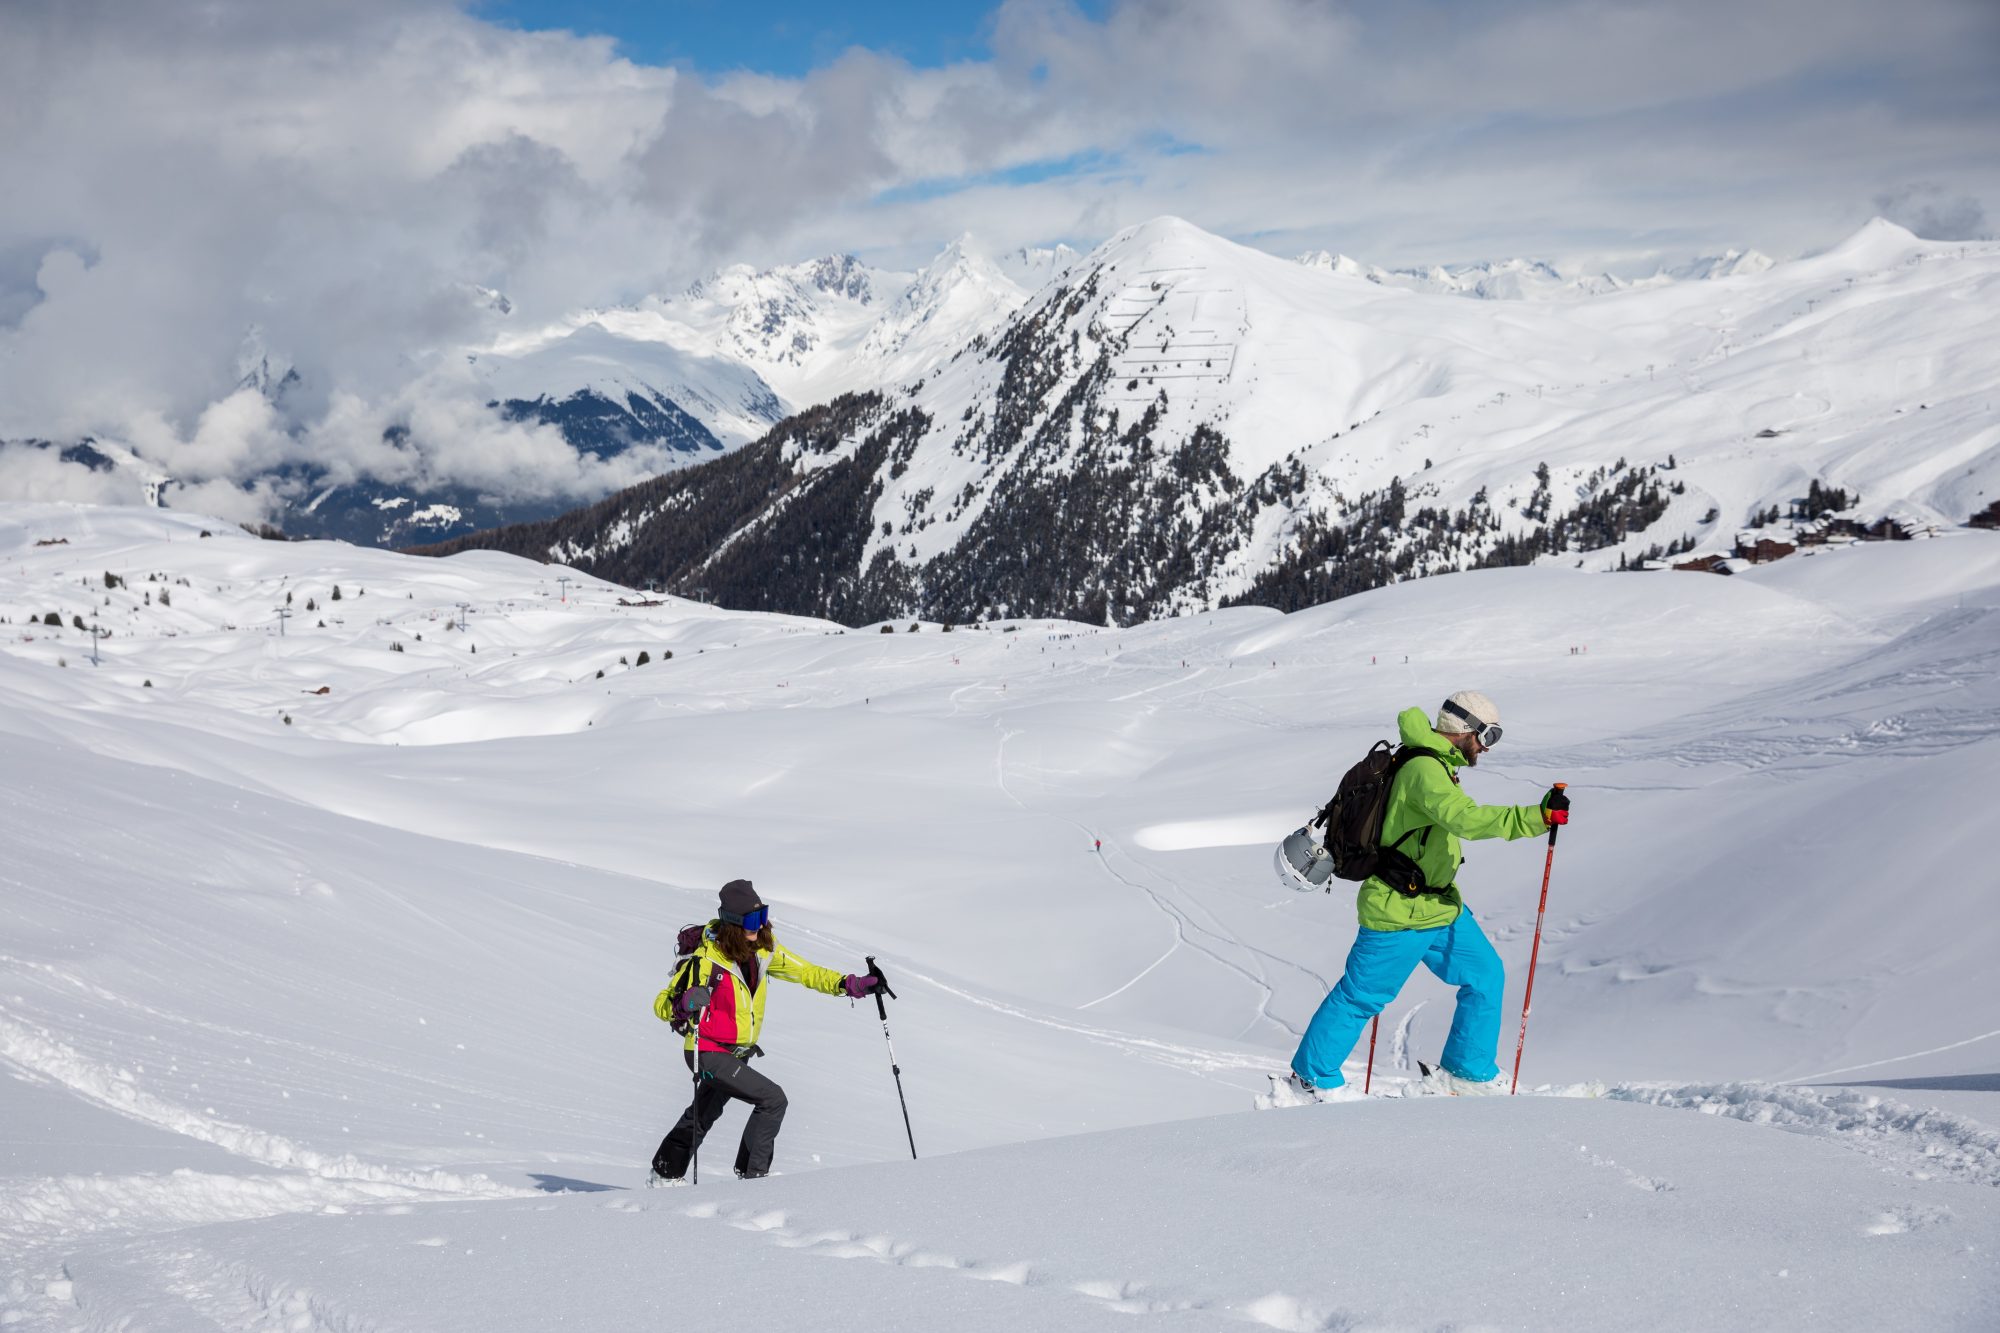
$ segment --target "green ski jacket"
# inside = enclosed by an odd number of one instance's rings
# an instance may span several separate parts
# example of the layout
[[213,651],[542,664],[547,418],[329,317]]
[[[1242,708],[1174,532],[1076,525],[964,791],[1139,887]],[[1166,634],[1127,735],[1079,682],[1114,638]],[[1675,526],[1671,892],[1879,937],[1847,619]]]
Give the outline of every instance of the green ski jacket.
[[1382,841],[1385,846],[1410,833],[1399,849],[1417,861],[1428,885],[1452,885],[1448,892],[1405,896],[1375,877],[1364,881],[1357,893],[1357,906],[1361,927],[1383,931],[1436,928],[1451,924],[1462,910],[1462,898],[1455,881],[1461,862],[1461,840],[1518,839],[1536,836],[1548,829],[1539,805],[1482,807],[1458,786],[1457,770],[1466,762],[1459,750],[1434,729],[1423,709],[1411,707],[1397,716],[1400,741],[1423,753],[1408,760],[1398,772],[1384,811]]

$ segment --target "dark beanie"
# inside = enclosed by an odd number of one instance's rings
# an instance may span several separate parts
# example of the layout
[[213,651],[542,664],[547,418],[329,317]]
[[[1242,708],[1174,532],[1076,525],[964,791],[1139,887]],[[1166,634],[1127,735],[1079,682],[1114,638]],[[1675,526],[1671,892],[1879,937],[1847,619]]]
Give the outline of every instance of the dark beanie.
[[751,881],[744,879],[736,879],[725,884],[720,891],[719,898],[720,913],[725,920],[732,919],[740,922],[743,917],[762,904]]

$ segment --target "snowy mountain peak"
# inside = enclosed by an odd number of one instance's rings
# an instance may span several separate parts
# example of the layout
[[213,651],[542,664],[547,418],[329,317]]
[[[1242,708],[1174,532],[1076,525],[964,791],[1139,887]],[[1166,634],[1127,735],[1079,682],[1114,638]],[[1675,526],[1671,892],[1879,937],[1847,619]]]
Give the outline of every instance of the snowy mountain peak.
[[301,381],[289,358],[274,354],[267,348],[262,326],[252,325],[246,332],[239,350],[235,369],[237,387],[251,389],[273,403],[278,402],[285,392]]
[[1342,253],[1332,252],[1323,249],[1301,253],[1296,257],[1295,262],[1308,269],[1339,274],[1344,276],[1374,279],[1374,275],[1378,270]]
[[812,286],[818,290],[866,304],[872,300],[874,295],[871,280],[871,270],[853,254],[820,258],[804,266]]
[[1120,231],[1097,248],[1093,256],[1144,256],[1156,254],[1164,258],[1205,256],[1238,246],[1178,216],[1163,215]]
[[1028,292],[990,259],[979,253],[969,234],[954,241],[921,271],[867,334],[858,349],[858,364],[875,367],[881,383],[919,376],[981,334],[998,325],[1027,299]]
[[945,281],[948,274],[977,272],[983,268],[997,272],[998,268],[979,245],[971,232],[963,233],[948,244],[916,275],[910,290],[929,285],[935,286]]
[[1880,217],[1872,219],[1844,240],[1806,262],[1829,261],[1843,267],[1881,267],[1899,262],[1911,254],[1925,250],[1930,243],[1906,228]]
[[1026,291],[1034,292],[1069,270],[1080,258],[1079,252],[1067,245],[1059,244],[1053,247],[1020,247],[993,258],[996,266]]
[[1773,267],[1776,261],[1756,250],[1739,250],[1731,248],[1718,255],[1706,256],[1664,270],[1666,276],[1678,281],[1694,281],[1715,280],[1762,273]]

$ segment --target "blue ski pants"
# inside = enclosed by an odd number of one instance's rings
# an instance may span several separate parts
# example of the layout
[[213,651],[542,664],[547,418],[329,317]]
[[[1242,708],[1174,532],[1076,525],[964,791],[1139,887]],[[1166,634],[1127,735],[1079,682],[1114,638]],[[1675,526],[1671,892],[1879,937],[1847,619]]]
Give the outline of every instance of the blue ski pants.
[[1371,1019],[1392,1002],[1420,962],[1446,984],[1457,987],[1457,1004],[1440,1062],[1445,1071],[1470,1080],[1485,1081],[1498,1076],[1495,1056],[1500,1029],[1505,967],[1469,911],[1463,909],[1451,925],[1432,929],[1383,931],[1361,928],[1346,960],[1344,974],[1318,1007],[1292,1060],[1292,1068],[1304,1082],[1324,1089],[1343,1085],[1341,1066]]

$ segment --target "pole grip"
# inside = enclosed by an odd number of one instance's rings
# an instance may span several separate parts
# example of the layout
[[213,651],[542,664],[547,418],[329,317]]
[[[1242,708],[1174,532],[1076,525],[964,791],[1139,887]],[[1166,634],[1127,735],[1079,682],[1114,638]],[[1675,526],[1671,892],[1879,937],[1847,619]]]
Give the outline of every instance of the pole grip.
[[875,979],[874,997],[878,1008],[878,1014],[886,1025],[886,1005],[884,999],[885,994],[888,998],[897,998],[886,977],[873,956],[867,956],[865,960],[868,967],[868,975]]

